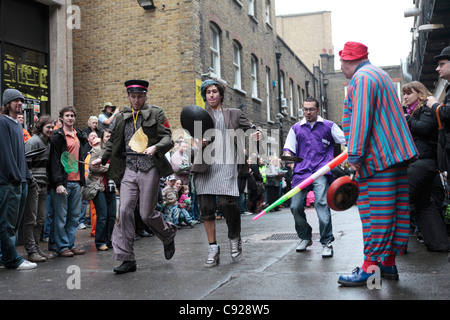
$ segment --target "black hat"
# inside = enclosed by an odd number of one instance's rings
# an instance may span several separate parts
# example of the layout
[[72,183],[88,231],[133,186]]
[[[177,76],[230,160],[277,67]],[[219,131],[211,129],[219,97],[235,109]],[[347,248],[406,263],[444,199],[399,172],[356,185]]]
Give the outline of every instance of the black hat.
[[200,124],[201,121],[201,132],[202,136],[203,136],[208,129],[214,129],[214,123],[209,113],[204,109],[196,105],[191,105],[184,108],[181,112],[180,117],[180,121],[183,128],[184,129],[189,132],[190,135],[195,138],[202,138],[202,137],[194,136],[195,133],[201,133],[199,132],[195,132],[195,126]]
[[440,55],[434,57],[434,59],[436,62],[442,59],[449,59],[450,61],[450,46],[446,47],[442,50],[442,51]]
[[148,91],[149,83],[148,81],[142,80],[129,80],[124,83],[126,88],[127,88],[127,92],[142,92],[146,93]]

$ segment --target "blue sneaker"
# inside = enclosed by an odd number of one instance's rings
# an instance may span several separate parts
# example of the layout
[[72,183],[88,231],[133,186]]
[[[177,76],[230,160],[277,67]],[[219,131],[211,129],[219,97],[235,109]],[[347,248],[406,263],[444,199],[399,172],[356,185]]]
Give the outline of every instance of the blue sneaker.
[[362,268],[358,267],[357,267],[349,274],[344,274],[339,277],[338,283],[344,286],[346,286],[353,287],[366,285],[367,281],[371,275],[374,275],[371,273],[366,273]]
[[396,265],[392,266],[385,266],[380,262],[379,261],[378,266],[380,269],[381,273],[381,277],[390,280],[399,280],[398,270],[397,269]]

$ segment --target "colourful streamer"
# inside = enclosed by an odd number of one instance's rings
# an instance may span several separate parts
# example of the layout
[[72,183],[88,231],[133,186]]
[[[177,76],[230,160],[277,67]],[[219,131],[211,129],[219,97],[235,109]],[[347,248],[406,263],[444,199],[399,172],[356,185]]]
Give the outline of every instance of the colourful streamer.
[[303,189],[304,189],[312,183],[317,179],[325,174],[330,171],[338,165],[346,160],[348,156],[347,152],[343,152],[324,166],[293,188],[287,193],[277,200],[272,204],[253,218],[254,222],[255,221],[265,214],[286,201]]

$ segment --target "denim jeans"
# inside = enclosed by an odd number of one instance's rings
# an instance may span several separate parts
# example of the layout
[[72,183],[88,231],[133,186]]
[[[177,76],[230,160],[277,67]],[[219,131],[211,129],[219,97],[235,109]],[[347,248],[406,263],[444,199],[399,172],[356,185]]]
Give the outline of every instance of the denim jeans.
[[[320,241],[322,245],[324,245],[334,240],[332,229],[331,213],[327,203],[326,196],[329,187],[329,183],[327,177],[323,176],[314,181],[311,185],[315,195],[315,209],[317,213],[319,221]],[[306,190],[302,190],[296,194],[291,199],[290,209],[294,217],[295,224],[295,228],[300,239],[307,240],[311,240],[312,236],[312,228],[307,221],[305,213],[305,205],[307,193],[312,188],[307,188]]]
[[200,212],[199,208],[198,199],[196,192],[192,192],[192,190],[189,194],[189,196],[191,199],[191,205],[190,214],[193,219],[198,221],[199,219],[200,221]]
[[28,186],[26,182],[15,185],[0,185],[0,242],[1,250],[0,248],[2,263],[8,268],[16,268],[25,260],[16,252],[16,232],[24,210],[28,191]]
[[241,214],[243,214],[248,211],[247,202],[248,204],[248,194],[243,192],[239,194],[238,204],[240,211]]
[[81,185],[77,182],[68,182],[66,188],[68,195],[56,193],[56,189],[51,189],[51,195],[53,200],[54,218],[54,236],[57,249],[57,253],[61,253],[65,248],[74,249],[75,235],[77,230],[81,207]]
[[99,248],[104,245],[111,246],[111,238],[116,218],[116,208],[117,210],[116,193],[106,194],[106,192],[98,192],[96,196],[93,200],[95,207],[97,218],[95,230],[95,244],[97,248]]

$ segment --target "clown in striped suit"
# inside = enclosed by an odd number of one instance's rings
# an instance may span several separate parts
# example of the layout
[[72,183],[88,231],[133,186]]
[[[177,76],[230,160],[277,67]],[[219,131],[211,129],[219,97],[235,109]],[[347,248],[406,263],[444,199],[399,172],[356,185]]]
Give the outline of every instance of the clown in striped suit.
[[360,188],[360,195],[357,203],[362,223],[364,247],[364,262],[362,267],[357,267],[352,273],[341,275],[338,282],[344,286],[364,286],[376,267],[380,269],[382,278],[399,279],[394,256],[404,254],[407,246],[409,235],[409,195],[408,191],[407,162],[418,154],[406,121],[392,81],[386,72],[370,63],[366,46],[356,42],[347,42],[339,53],[341,60],[341,68],[345,76],[350,80],[344,105],[343,118],[343,130],[347,141],[349,166],[357,173],[357,178]]

